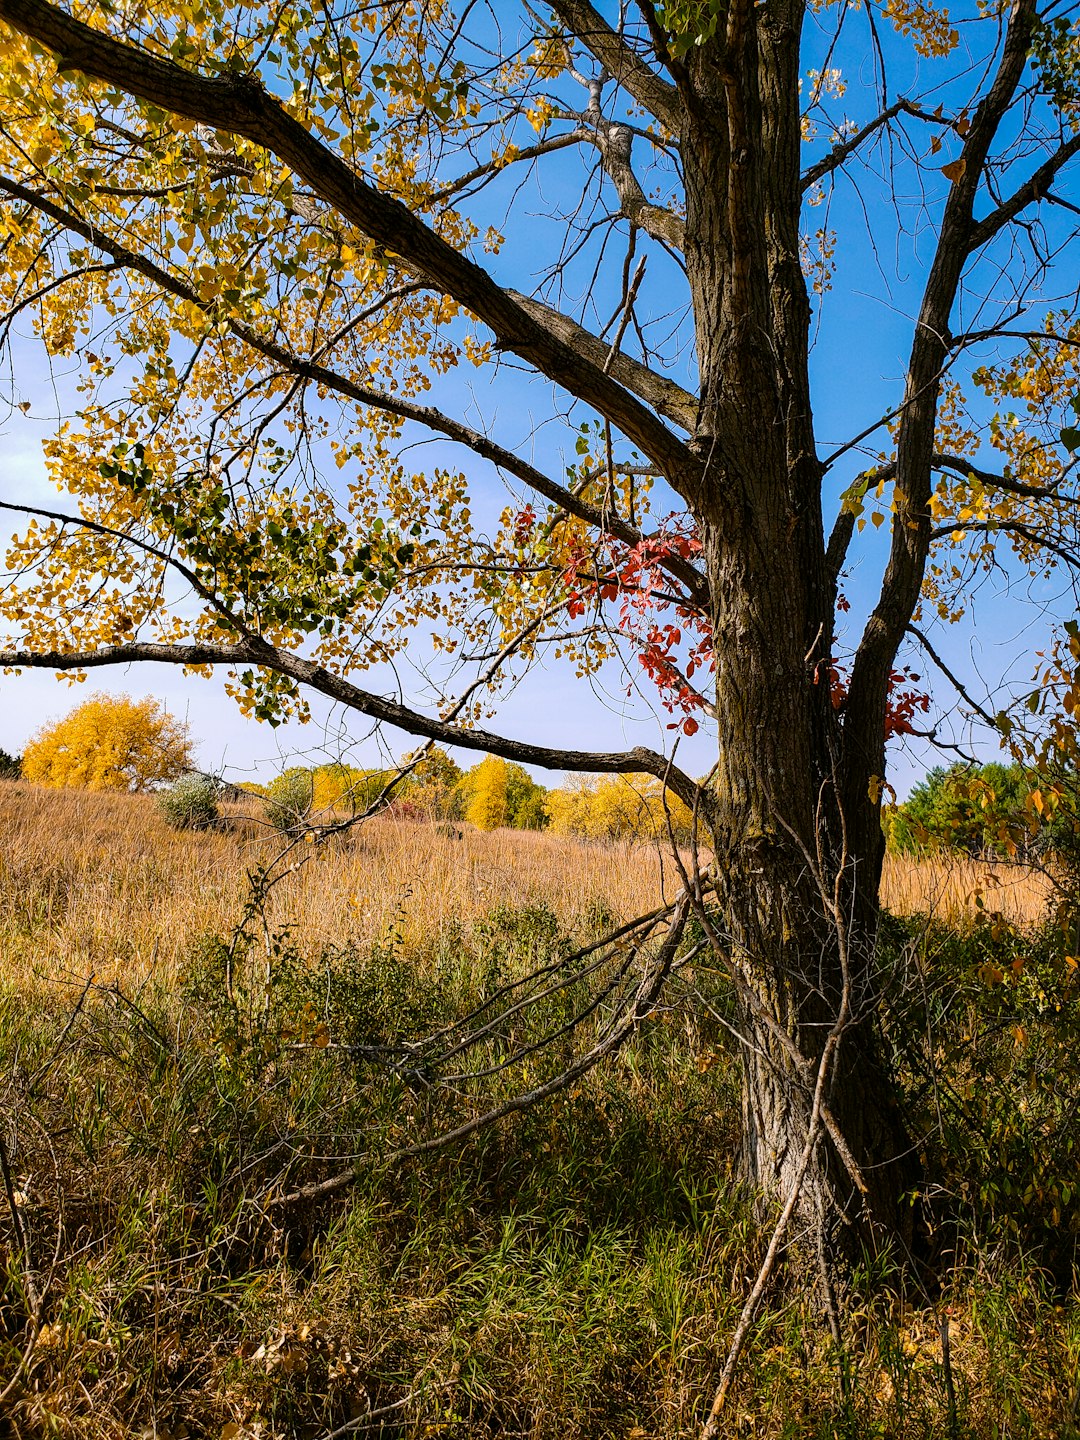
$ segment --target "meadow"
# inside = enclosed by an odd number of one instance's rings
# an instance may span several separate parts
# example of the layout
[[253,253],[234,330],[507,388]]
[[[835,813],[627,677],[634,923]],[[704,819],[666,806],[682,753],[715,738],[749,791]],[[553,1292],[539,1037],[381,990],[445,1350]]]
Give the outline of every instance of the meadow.
[[[649,845],[595,845],[533,832],[454,830],[382,817],[323,846],[294,843],[261,907],[250,907],[251,883],[283,850],[256,810],[231,807],[225,829],[197,834],[169,830],[148,797],[45,790],[5,781],[0,784],[0,1060],[4,1196],[0,1200],[0,1430],[17,1437],[310,1440],[352,1435],[670,1440],[696,1434],[769,1229],[737,1182],[738,1064],[726,1027],[732,999],[705,957],[676,970],[659,1011],[616,1053],[545,1103],[515,1111],[445,1149],[418,1146],[544,1080],[605,1026],[607,973],[573,958],[614,926],[655,906],[679,884],[669,856]],[[895,1065],[934,1184],[923,1196],[931,1253],[913,1281],[881,1262],[855,1280],[861,1299],[839,1349],[815,1311],[794,1253],[755,1329],[734,1390],[728,1433],[759,1437],[1061,1437],[1078,1434],[1080,1180],[1075,1132],[1078,1028],[1075,957],[1047,918],[1052,898],[1047,875],[954,858],[888,861],[882,967]],[[500,1021],[451,1076],[386,1064],[540,968],[568,977],[562,990]],[[562,1035],[568,1013],[588,1017]]]
[[[281,835],[266,823],[258,803],[228,805],[225,829],[194,834],[165,826],[151,796],[80,790],[50,790],[15,781],[3,783],[0,813],[0,931],[6,976],[81,978],[92,972],[102,984],[140,985],[152,976],[168,984],[182,971],[193,940],[201,934],[227,934],[240,919],[252,871],[271,864],[283,851]],[[588,844],[540,831],[480,831],[466,824],[446,826],[380,817],[310,853],[296,846],[274,869],[283,876],[268,898],[267,918],[272,927],[290,925],[298,945],[309,953],[350,939],[369,945],[397,924],[410,950],[423,950],[451,921],[472,922],[495,907],[549,906],[567,933],[588,925],[601,913],[624,920],[649,910],[678,890],[680,879],[665,846],[622,842]],[[1036,871],[956,856],[920,861],[887,856],[882,894],[890,911],[963,925],[977,912],[976,897],[1011,924],[1030,929],[1041,921],[1050,897],[1050,881]]]

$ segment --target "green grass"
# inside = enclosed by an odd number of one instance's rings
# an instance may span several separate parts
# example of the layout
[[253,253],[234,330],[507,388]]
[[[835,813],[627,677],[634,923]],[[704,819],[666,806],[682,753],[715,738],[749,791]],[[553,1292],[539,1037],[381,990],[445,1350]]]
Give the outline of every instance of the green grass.
[[[557,1099],[505,1119],[459,1146],[394,1161],[391,1154],[558,1068],[569,1040],[453,1092],[389,1074],[374,1048],[400,1046],[454,1020],[524,971],[567,955],[572,943],[546,908],[534,906],[448,927],[421,953],[410,952],[393,924],[378,943],[301,955],[286,934],[233,946],[213,938],[193,948],[180,990],[89,991],[73,1019],[78,992],[0,993],[0,1058],[13,1178],[45,1305],[38,1342],[20,1374],[30,1300],[13,1227],[0,1199],[0,1387],[13,1380],[6,1424],[20,1440],[41,1437],[319,1437],[375,1411],[368,1435],[598,1439],[695,1436],[767,1238],[733,1173],[738,1127],[738,1068],[721,1029],[678,980],[632,1043]],[[1011,1437],[1074,1434],[1080,1317],[1062,1243],[1052,1246],[1046,1213],[999,1186],[1020,1161],[1008,1127],[1037,1110],[1024,1139],[1058,1135],[1067,1102],[1057,957],[1032,953],[1011,981],[978,988],[990,938],[974,951],[914,926],[894,937],[894,964],[914,942],[925,946],[924,985],[895,999],[892,1034],[919,1114],[941,1105],[923,1086],[918,1036],[931,1009],[957,1097],[993,1082],[994,1102],[976,1110],[986,1149],[963,1153],[960,1099],[946,1107],[932,1141],[946,1186],[933,1215],[951,1255],[941,1294],[913,1309],[879,1274],[852,1316],[845,1353],[838,1356],[812,1304],[789,1286],[774,1293],[758,1322],[731,1400],[728,1434],[803,1440],[819,1437]],[[496,1027],[464,1062],[474,1075],[542,1037],[603,987],[598,974]],[[323,1200],[279,1204],[283,1192],[355,1165],[353,1185]],[[939,1319],[948,1310],[952,1361],[943,1365]],[[696,974],[721,1012],[726,1001],[713,976]],[[1026,1026],[1022,1046],[1004,1023]]]

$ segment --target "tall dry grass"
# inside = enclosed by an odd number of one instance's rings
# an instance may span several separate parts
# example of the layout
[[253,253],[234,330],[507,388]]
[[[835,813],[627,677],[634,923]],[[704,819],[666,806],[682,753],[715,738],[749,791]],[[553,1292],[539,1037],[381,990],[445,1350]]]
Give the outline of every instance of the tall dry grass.
[[1045,918],[1054,887],[1048,874],[1027,866],[1003,861],[979,860],[953,854],[943,854],[933,858],[917,860],[892,854],[886,857],[882,882],[882,899],[887,908],[900,915],[925,914],[951,926],[965,926],[980,914],[996,915],[1023,930],[1031,930]]
[[[94,972],[101,983],[137,983],[151,974],[166,979],[180,973],[192,940],[205,933],[227,933],[237,923],[250,890],[250,874],[281,856],[287,842],[251,813],[234,808],[226,831],[177,833],[165,824],[149,796],[44,789],[19,782],[0,782],[0,943],[7,978],[34,972],[44,977]],[[266,914],[271,928],[290,926],[301,949],[316,951],[329,942],[371,942],[394,928],[416,954],[452,923],[466,924],[497,906],[548,905],[568,930],[602,912],[621,919],[648,911],[679,884],[671,863],[658,848],[642,845],[592,846],[549,834],[503,830],[487,834],[461,826],[460,839],[433,825],[380,817],[323,846],[295,845],[274,872],[286,872],[270,893]]]
[[[170,830],[150,797],[47,789],[20,782],[0,782],[0,963],[7,978],[84,976],[93,971],[102,984],[137,984],[151,975],[166,981],[180,973],[192,941],[206,933],[227,933],[237,923],[250,890],[250,873],[280,857],[285,842],[261,820],[259,810],[234,808],[225,831],[194,833]],[[370,942],[396,928],[412,953],[421,953],[450,923],[468,924],[497,906],[549,905],[567,931],[604,913],[621,920],[649,910],[678,886],[678,876],[661,846],[590,844],[544,833],[501,830],[487,834],[462,826],[460,840],[429,824],[380,817],[322,847],[295,846],[278,867],[288,872],[271,893],[266,914],[271,927],[292,926],[300,948],[316,952],[328,943]],[[1028,928],[1044,914],[1050,882],[1038,872],[959,858],[919,861],[888,857],[884,877],[884,903],[899,913],[932,913],[948,923],[962,923],[976,913],[980,894],[986,909]]]
[[[697,1429],[766,1239],[729,1168],[737,1149],[738,1065],[726,1051],[717,1013],[688,991],[631,1040],[615,1065],[594,1069],[566,1099],[510,1117],[480,1145],[391,1162],[379,1158],[474,1104],[453,1085],[410,1084],[338,1047],[293,1042],[307,989],[283,987],[230,1019],[213,985],[172,986],[199,931],[226,932],[241,914],[248,871],[277,854],[282,840],[240,814],[223,833],[171,832],[149,798],[51,791],[0,782],[0,1079],[35,1267],[22,1266],[15,1203],[0,1198],[1,1391],[32,1345],[0,1430],[33,1440],[125,1440],[129,1435],[231,1435],[240,1440],[343,1434],[369,1406],[389,1406],[404,1435],[529,1435],[533,1440],[682,1439]],[[1028,1238],[1048,1214],[1064,1255],[1077,1224],[1022,1188],[1070,1133],[1072,1054],[1041,999],[1003,1038],[995,990],[970,977],[962,1003],[941,1006],[940,1176],[956,1263],[932,1303],[896,1302],[884,1284],[859,1312],[857,1339],[839,1367],[811,1300],[791,1299],[762,1314],[737,1382],[732,1432],[774,1440],[887,1435],[906,1440],[1073,1434],[1080,1317],[1074,1295],[1052,1291]],[[514,929],[533,964],[534,916],[467,929],[496,906],[551,905],[565,928],[649,909],[678,879],[647,846],[612,848],[514,831],[452,839],[429,826],[380,820],[326,849],[297,845],[288,859],[313,854],[272,893],[270,924],[294,923],[301,948],[404,931],[401,948],[346,956],[324,983],[361,1012],[367,1038],[399,1038],[477,1002]],[[1039,919],[1044,882],[984,865],[889,860],[885,899],[897,908],[970,918],[976,891],[1026,923]],[[281,1190],[357,1162],[349,1192],[285,1211],[269,1208]],[[83,1009],[49,987],[93,970],[102,984],[121,980],[133,1004],[92,995]],[[502,1028],[490,1037],[494,1098],[516,1091],[521,1075],[505,1073]],[[436,983],[416,961],[441,931],[445,972]],[[516,1019],[514,1044],[546,1034],[550,1013]],[[40,1328],[27,1277],[46,1276]],[[949,1315],[950,1370],[941,1347],[941,1314]],[[928,982],[948,997],[956,970]],[[1067,1160],[1054,1183],[1076,1186]],[[560,949],[548,926],[543,959]],[[282,967],[292,987],[312,978]]]

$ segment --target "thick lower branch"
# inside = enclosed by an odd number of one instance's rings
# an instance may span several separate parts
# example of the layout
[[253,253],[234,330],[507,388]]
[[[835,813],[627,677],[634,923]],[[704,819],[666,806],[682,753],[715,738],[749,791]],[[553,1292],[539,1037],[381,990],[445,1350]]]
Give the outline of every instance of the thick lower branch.
[[254,637],[232,645],[203,642],[179,644],[139,641],[87,651],[0,650],[0,669],[42,668],[63,671],[78,671],[137,662],[155,662],[185,666],[254,665],[282,675],[352,710],[417,736],[460,748],[494,754],[520,763],[579,773],[648,774],[660,779],[691,808],[701,805],[702,795],[696,783],[660,753],[641,746],[625,752],[586,752],[546,747],[503,737],[484,730],[462,728],[416,711],[390,698],[365,691],[311,661]]
[[698,399],[674,381],[660,375],[631,357],[618,353],[612,356],[610,346],[566,315],[516,291],[511,291],[512,298],[540,324],[545,326],[562,341],[578,349],[600,368],[606,367],[614,378],[665,417],[692,435],[697,422]]

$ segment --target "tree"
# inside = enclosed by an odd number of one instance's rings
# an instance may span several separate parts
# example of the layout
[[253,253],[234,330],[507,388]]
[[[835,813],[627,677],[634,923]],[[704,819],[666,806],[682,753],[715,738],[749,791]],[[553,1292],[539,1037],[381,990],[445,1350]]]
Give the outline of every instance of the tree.
[[315,803],[316,772],[301,766],[294,766],[286,769],[268,785],[265,806],[267,819],[272,826],[286,834],[296,834],[307,828]]
[[481,831],[488,831],[505,826],[508,822],[508,766],[505,759],[490,754],[468,773],[464,780],[468,799],[464,817]]
[[[164,4],[74,15],[48,0],[0,0],[5,45],[2,171],[5,329],[30,314],[50,355],[82,357],[80,421],[50,442],[49,457],[75,508],[2,504],[32,519],[12,549],[5,665],[70,669],[143,660],[225,669],[242,706],[273,721],[315,692],[371,720],[517,762],[580,773],[645,775],[664,783],[696,814],[713,855],[711,913],[694,883],[672,913],[676,932],[695,907],[735,988],[743,1038],[748,1177],[818,1230],[823,1257],[907,1237],[916,1155],[883,1054],[875,942],[888,737],[911,732],[929,701],[902,663],[901,646],[917,642],[970,711],[1021,745],[1020,718],[973,697],[926,635],[928,622],[958,613],[970,578],[1000,562],[1075,575],[1077,315],[1073,286],[1052,283],[1076,247],[1075,208],[1058,190],[1079,150],[1080,68],[1074,23],[1027,0],[983,5],[960,34],[933,3],[805,7],[797,0],[549,1],[488,9],[442,3],[326,8]],[[617,656],[656,683],[674,734],[715,733],[716,766],[701,788],[659,750],[582,752],[510,739],[479,723],[500,678],[555,650],[590,675]],[[851,438],[827,446],[816,431],[810,353],[834,262],[862,249],[868,268],[896,246],[907,358],[889,404],[851,420]],[[363,665],[391,662],[429,628],[442,637],[444,665],[413,698],[357,683]],[[1032,695],[1057,704],[1051,738],[1072,746],[1080,640],[1060,635]],[[472,528],[473,496],[456,454],[501,473],[512,499],[489,537]],[[848,636],[844,570],[879,576],[862,632]],[[864,325],[830,359],[854,395],[867,376]],[[499,405],[509,367],[540,379],[526,405]],[[473,365],[489,380],[466,405],[447,372]],[[661,986],[666,959],[623,1014],[631,1025]],[[421,435],[441,446],[422,474],[407,459]],[[523,435],[520,417],[548,406],[547,424]],[[997,470],[981,460],[982,437],[1002,453]],[[842,107],[844,56],[857,63]]]
[[546,822],[545,801],[546,789],[537,783],[523,767],[510,762],[507,766],[506,786],[507,804],[507,824],[514,829],[543,829]]
[[447,819],[451,816],[456,802],[455,792],[462,779],[462,770],[441,747],[433,746],[422,757],[406,779],[398,793],[403,794],[410,804],[417,806],[429,818]]
[[1071,844],[1077,814],[1075,773],[1042,774],[1026,771],[1021,765],[993,763],[974,765],[957,762],[949,767],[935,767],[913,789],[906,802],[893,808],[885,821],[889,847],[901,853],[918,853],[929,848],[965,850],[972,854],[993,853],[1006,858],[1028,857]]
[[159,702],[149,697],[137,702],[128,697],[98,694],[90,697],[60,721],[44,727],[27,743],[22,761],[22,776],[29,781],[58,788],[86,788],[94,790],[142,791],[177,779],[192,764],[191,743],[186,726],[167,713]]
[[552,829],[557,833],[575,834],[591,838],[612,840],[637,838],[653,841],[671,839],[682,845],[692,840],[694,829],[693,814],[678,796],[665,794],[663,786],[657,781],[643,781],[620,776],[594,778],[574,777],[564,789],[551,790],[545,800]]

